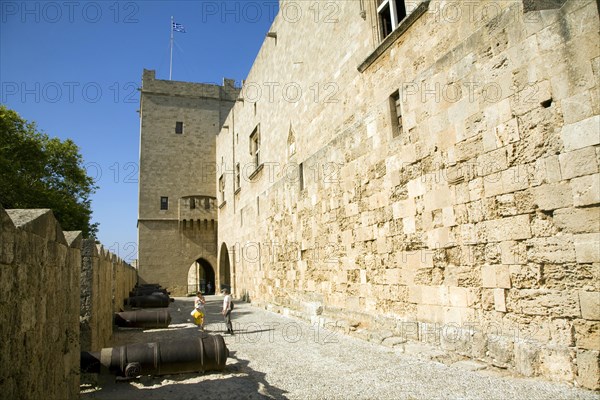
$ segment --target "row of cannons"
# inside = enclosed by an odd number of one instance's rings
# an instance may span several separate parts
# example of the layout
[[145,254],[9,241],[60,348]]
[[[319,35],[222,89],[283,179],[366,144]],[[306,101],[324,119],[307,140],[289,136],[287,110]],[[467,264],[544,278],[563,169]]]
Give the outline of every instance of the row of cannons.
[[[202,332],[188,339],[159,342],[133,344],[111,348],[105,348],[98,352],[81,352],[80,367],[82,373],[110,373],[118,376],[130,378],[142,375],[159,375],[194,372],[203,372],[215,370],[220,371],[224,369],[229,352],[221,335],[212,335]],[[125,307],[130,310],[114,314],[115,325],[119,327],[151,329],[156,328],[167,328],[172,320],[168,310],[169,304],[174,301],[166,290],[157,284],[148,284],[135,287],[130,293],[130,297],[125,300]]]

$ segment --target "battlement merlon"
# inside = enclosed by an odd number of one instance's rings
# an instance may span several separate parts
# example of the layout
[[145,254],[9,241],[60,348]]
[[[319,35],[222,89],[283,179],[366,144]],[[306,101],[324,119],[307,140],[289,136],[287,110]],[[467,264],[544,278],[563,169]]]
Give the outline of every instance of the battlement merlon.
[[170,96],[176,96],[198,98],[208,98],[225,101],[235,101],[239,94],[241,89],[236,87],[234,79],[223,78],[223,85],[203,83],[199,83],[176,81],[155,79],[155,70],[150,70],[144,69],[142,79],[142,85],[141,89],[142,93]]

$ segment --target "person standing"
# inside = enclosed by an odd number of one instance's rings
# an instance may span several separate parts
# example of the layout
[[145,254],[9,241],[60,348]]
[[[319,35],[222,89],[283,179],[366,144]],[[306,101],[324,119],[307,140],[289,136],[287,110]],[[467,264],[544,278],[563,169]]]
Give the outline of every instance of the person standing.
[[224,317],[227,330],[227,333],[232,335],[234,334],[231,321],[232,299],[228,289],[222,289],[221,293],[224,295],[222,314]]
[[199,328],[204,331],[205,313],[205,306],[206,302],[204,297],[200,291],[198,291],[195,299],[194,300],[194,305],[195,309],[198,313],[198,317],[196,319],[195,317],[196,324],[201,327]]
[[209,295],[212,293],[212,286],[210,280],[207,284],[207,289],[206,294]]

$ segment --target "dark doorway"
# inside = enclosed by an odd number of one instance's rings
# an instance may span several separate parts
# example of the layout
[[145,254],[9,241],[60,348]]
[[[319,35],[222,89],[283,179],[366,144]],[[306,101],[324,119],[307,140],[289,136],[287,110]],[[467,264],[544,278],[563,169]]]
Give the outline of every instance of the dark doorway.
[[201,269],[200,274],[200,279],[199,283],[200,285],[200,290],[205,294],[215,294],[215,274],[213,269],[209,262],[201,258],[197,260]]
[[225,243],[222,243],[220,250],[219,265],[219,273],[220,283],[221,289],[224,288],[231,290],[230,268],[231,269],[230,265],[228,249]]
[[205,294],[215,294],[215,273],[213,268],[209,262],[203,258],[199,258],[191,265],[188,271],[188,294],[195,294],[198,290]]

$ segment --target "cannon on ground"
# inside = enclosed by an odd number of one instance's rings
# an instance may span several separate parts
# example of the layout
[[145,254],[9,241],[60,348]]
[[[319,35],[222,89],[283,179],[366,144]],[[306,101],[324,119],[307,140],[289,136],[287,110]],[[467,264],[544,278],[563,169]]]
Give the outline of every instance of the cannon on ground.
[[168,295],[171,293],[166,290],[167,289],[161,288],[136,288],[129,292],[130,297],[148,295],[160,293],[163,294]]
[[170,302],[175,301],[167,295],[160,293],[155,294],[140,296],[134,296],[130,297],[125,300],[125,305],[127,306],[141,308],[159,308],[168,307]]
[[96,373],[109,372],[120,376],[131,377],[142,375],[160,375],[180,373],[199,372],[214,370],[220,371],[224,369],[229,352],[222,336],[200,333],[198,337],[162,342],[135,344],[103,349],[99,352],[81,352],[80,367],[82,373]]
[[167,328],[171,321],[171,317],[169,311],[166,309],[159,309],[155,310],[140,310],[115,313],[114,320],[116,326],[123,327],[154,328]]

